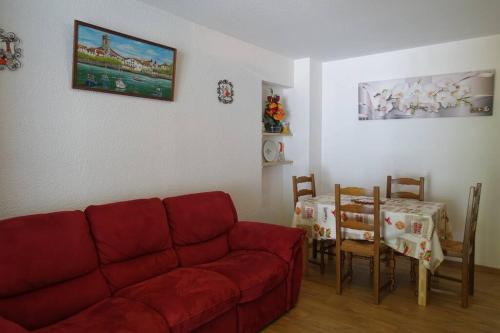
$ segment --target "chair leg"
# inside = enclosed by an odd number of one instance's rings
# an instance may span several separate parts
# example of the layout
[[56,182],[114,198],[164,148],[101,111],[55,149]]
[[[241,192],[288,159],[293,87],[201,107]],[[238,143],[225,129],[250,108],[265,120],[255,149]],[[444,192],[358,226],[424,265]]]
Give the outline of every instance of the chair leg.
[[353,274],[353,264],[352,266],[353,260],[353,255],[352,253],[348,253],[347,255],[348,267],[348,275],[350,280],[352,280]]
[[391,291],[395,290],[396,281],[395,280],[395,272],[396,264],[395,255],[393,250],[390,250],[389,255],[389,269],[390,289]]
[[466,308],[468,307],[469,295],[469,287],[470,283],[469,276],[469,271],[470,269],[468,260],[464,260],[462,263],[462,272],[461,293],[461,303],[462,307]]
[[343,262],[342,257],[343,253],[339,250],[337,250],[336,253],[336,291],[339,296],[342,292],[342,272]]
[[335,255],[334,250],[334,246],[333,248],[334,241],[332,240],[330,240],[328,244],[329,248],[328,246],[328,260],[331,261],[332,261]]
[[380,304],[380,255],[376,254],[374,258],[372,259],[373,265],[373,275],[374,273],[373,280],[373,285],[374,299],[376,304]]
[[416,269],[417,265],[418,267],[418,260],[410,257],[410,281],[413,283],[417,282],[416,281],[417,276]]
[[318,241],[317,239],[313,239],[312,242],[312,255],[313,259],[316,259],[317,257],[318,248],[317,250]]
[[319,248],[320,254],[320,271],[322,275],[325,273],[325,265],[326,267],[325,260],[325,240],[320,240],[319,243],[320,250]]
[[374,267],[374,259],[375,258],[371,257],[369,259],[369,264],[370,274],[373,281]]
[[469,264],[469,293],[470,295],[474,295],[475,279],[475,250],[473,247]]

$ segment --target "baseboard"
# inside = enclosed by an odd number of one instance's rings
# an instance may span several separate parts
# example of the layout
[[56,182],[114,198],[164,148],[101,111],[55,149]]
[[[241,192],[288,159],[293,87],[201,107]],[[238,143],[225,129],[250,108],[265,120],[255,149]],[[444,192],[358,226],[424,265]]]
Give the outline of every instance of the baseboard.
[[479,265],[475,265],[475,268],[477,272],[482,272],[487,273],[500,275],[500,268],[491,267],[487,266]]
[[[482,265],[475,265],[475,268],[476,272],[479,272],[491,274],[500,275],[500,268],[491,267]],[[459,268],[461,267],[461,262],[455,261],[451,261],[447,260],[443,264],[450,267]]]

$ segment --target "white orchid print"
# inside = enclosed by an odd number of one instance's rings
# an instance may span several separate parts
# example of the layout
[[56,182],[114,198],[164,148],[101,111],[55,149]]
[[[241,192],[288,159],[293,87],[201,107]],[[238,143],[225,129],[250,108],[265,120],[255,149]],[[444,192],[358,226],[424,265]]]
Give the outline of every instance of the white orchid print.
[[382,81],[360,82],[358,86],[358,120],[421,118],[476,116],[493,115],[494,86],[495,70],[491,69],[465,72],[386,80]]
[[421,79],[412,83],[400,83],[394,86],[392,89],[386,88],[379,92],[371,94],[374,111],[385,113],[398,110],[409,114],[413,114],[418,110],[429,112],[438,112],[442,108],[447,108],[470,104],[470,97],[471,88],[462,82],[471,76],[468,76],[457,81],[448,79],[444,79],[435,83],[423,83]]

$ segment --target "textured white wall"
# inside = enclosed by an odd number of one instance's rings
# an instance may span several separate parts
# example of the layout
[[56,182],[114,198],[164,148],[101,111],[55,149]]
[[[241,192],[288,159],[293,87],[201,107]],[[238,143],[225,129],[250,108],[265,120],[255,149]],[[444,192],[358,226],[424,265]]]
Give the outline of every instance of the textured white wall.
[[[8,31],[14,31],[22,40],[24,68],[15,72],[2,71],[0,77],[0,217],[64,209],[82,208],[89,204],[142,197],[161,196],[219,189],[232,193],[241,218],[259,218],[263,216],[261,203],[261,79],[291,86],[293,77],[293,64],[291,60],[179,18],[134,0],[72,0],[58,1],[0,0],[0,23]],[[71,89],[73,26],[74,18],[179,49],[175,98],[173,103]],[[235,102],[229,106],[218,103],[216,95],[216,84],[219,79],[230,79],[235,85]]]
[[294,210],[293,205],[292,176],[294,175],[301,176],[309,173],[309,145],[310,123],[310,104],[311,98],[310,94],[311,74],[310,68],[311,62],[309,58],[299,59],[294,61],[294,81],[293,88],[289,89],[285,89],[283,95],[288,103],[289,115],[287,119],[289,121],[293,137],[287,137],[284,139],[287,157],[295,162],[291,165],[283,167],[283,211],[289,226],[292,220]]
[[322,192],[321,186],[322,182],[321,176],[322,128],[322,63],[311,59],[310,68],[310,111],[309,128],[309,171],[314,173],[318,192]]
[[380,185],[385,188],[385,175],[426,176],[426,199],[446,202],[455,238],[461,240],[463,232],[468,188],[473,182],[483,182],[483,192],[481,203],[477,239],[477,263],[500,268],[500,211],[498,201],[500,194],[500,155],[499,151],[500,137],[500,84],[496,84],[494,116],[490,117],[423,119],[372,121],[357,121],[357,86],[359,82],[486,69],[495,69],[500,76],[500,36],[489,37],[462,41],[325,63],[323,67],[322,178],[325,189],[332,193],[334,183],[365,186]]

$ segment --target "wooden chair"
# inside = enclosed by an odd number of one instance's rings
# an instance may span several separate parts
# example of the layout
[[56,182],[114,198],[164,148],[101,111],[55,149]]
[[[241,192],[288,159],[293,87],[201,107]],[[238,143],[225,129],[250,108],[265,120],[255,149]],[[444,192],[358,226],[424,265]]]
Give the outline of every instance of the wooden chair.
[[[293,189],[294,205],[296,205],[300,197],[305,196],[309,196],[316,197],[316,191],[314,174],[312,173],[308,176],[292,176]],[[313,239],[312,244],[312,252],[313,259],[317,259],[318,251],[320,254],[320,268],[321,274],[324,274],[326,265],[325,260],[325,254],[329,256],[333,256],[332,248],[336,245],[334,240],[319,240]],[[309,188],[299,189],[299,184],[303,183],[309,184]],[[317,261],[311,261],[311,263],[317,264]]]
[[[425,177],[420,177],[419,179],[407,178],[393,178],[389,175],[387,177],[386,198],[400,198],[415,199],[420,201],[424,201],[424,187]],[[410,192],[406,191],[392,192],[392,184],[410,186],[418,186],[418,193]],[[418,264],[418,260],[410,257],[410,282],[416,282],[416,272]],[[398,257],[403,256],[402,254],[396,253]]]
[[[425,177],[420,177],[419,179],[407,178],[392,178],[392,176],[387,176],[387,180],[386,195],[387,198],[401,198],[414,199],[424,201],[424,185]],[[392,191],[392,184],[412,186],[418,186],[418,193],[409,192],[405,191],[395,192]]]
[[[370,257],[373,261],[373,275],[372,280],[375,303],[379,305],[380,299],[380,291],[388,287],[392,291],[395,286],[395,263],[393,250],[383,243],[380,234],[380,192],[379,187],[374,187],[372,191],[354,187],[341,188],[340,184],[335,184],[335,202],[336,232],[336,277],[337,293],[342,294],[342,282],[347,278],[352,278],[352,259],[353,255],[358,255],[364,257]],[[342,234],[342,228],[374,232],[373,241],[369,240],[355,240],[343,239]],[[373,206],[354,204],[341,205],[341,199],[342,195],[368,196],[373,197]],[[380,279],[380,264],[382,255],[386,255],[384,259],[389,262],[389,281],[381,286]],[[373,215],[373,224],[364,223],[354,219],[342,219],[343,213],[364,214],[368,214]],[[347,274],[344,275],[344,254],[347,254],[347,261],[348,265]]]
[[469,192],[468,204],[463,242],[448,240],[443,240],[441,245],[445,256],[461,260],[461,278],[459,278],[443,275],[437,272],[432,276],[461,283],[461,303],[462,307],[467,308],[469,301],[469,296],[474,294],[475,256],[475,238],[482,184],[478,182],[475,186],[471,186]]

